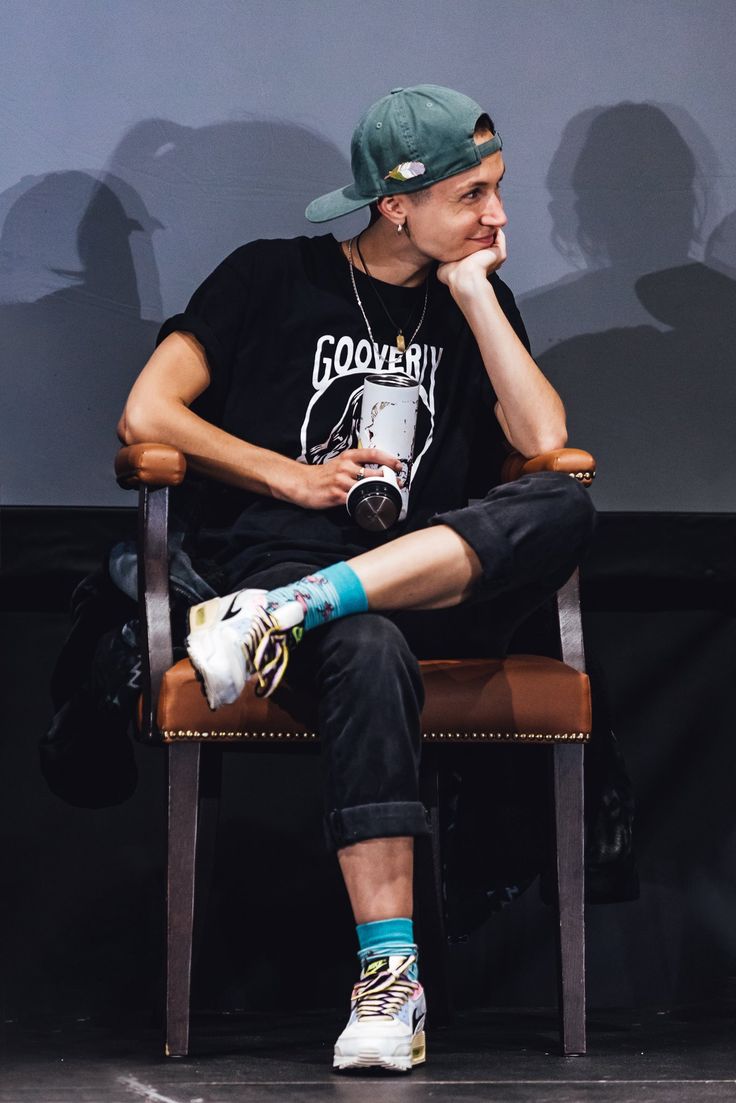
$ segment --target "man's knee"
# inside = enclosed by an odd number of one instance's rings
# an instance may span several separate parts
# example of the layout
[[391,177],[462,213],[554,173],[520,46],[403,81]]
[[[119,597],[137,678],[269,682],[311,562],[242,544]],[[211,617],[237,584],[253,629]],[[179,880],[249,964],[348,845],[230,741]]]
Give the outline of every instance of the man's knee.
[[560,473],[558,486],[559,506],[559,524],[564,528],[564,538],[581,552],[586,549],[594,532],[596,521],[596,512],[589,493],[581,483],[568,475]]
[[530,477],[543,480],[544,492],[532,525],[537,530],[532,542],[535,547],[533,559],[544,572],[556,573],[560,569],[571,572],[583,557],[589,545],[595,526],[595,509],[588,493],[579,482],[565,473],[554,472]]
[[589,493],[578,480],[563,472],[542,473],[549,486],[551,513],[559,523],[568,526],[573,533],[579,533],[584,540],[592,534],[595,524],[595,510]]
[[510,512],[505,512],[505,532],[513,549],[512,562],[516,570],[528,569],[534,573],[555,570],[558,563],[568,563],[572,566],[581,559],[590,541],[595,525],[595,510],[588,493],[578,481],[563,472],[544,472],[524,476],[508,487],[511,496],[504,503]]

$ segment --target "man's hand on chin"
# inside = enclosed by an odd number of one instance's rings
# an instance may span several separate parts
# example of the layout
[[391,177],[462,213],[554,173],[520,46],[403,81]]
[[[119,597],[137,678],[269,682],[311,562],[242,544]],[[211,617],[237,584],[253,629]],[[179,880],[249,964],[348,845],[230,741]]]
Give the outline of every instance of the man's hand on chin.
[[507,257],[505,236],[503,230],[499,228],[495,233],[495,239],[492,245],[481,249],[476,249],[461,259],[440,264],[437,270],[437,278],[448,286],[452,292],[468,290],[485,282],[489,274],[495,271],[503,264]]

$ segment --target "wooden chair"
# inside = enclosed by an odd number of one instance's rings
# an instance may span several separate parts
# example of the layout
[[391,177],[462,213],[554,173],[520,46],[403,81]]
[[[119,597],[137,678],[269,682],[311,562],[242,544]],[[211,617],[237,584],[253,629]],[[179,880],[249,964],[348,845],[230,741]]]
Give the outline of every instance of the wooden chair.
[[[297,748],[319,740],[308,703],[291,713],[271,699],[257,699],[250,685],[236,703],[211,712],[189,660],[173,663],[170,617],[167,540],[168,488],[182,482],[187,468],[183,455],[174,447],[150,443],[121,448],[115,463],[119,485],[139,491],[139,587],[144,677],[139,736],[147,744],[166,744],[168,756],[168,854],[167,877],[166,1055],[181,1056],[188,1054],[190,986],[195,902],[204,894],[195,877],[198,856],[212,849],[219,791],[221,748],[260,745]],[[583,833],[583,750],[591,730],[590,688],[585,669],[577,571],[558,594],[562,661],[528,654],[504,659],[434,661],[421,663],[427,697],[422,719],[424,741],[422,791],[432,829],[429,861],[431,888],[418,895],[423,905],[434,904],[434,915],[424,916],[422,946],[425,964],[434,957],[426,942],[442,947],[443,934],[437,759],[447,744],[512,743],[552,747],[558,909],[559,987],[562,1054],[571,1055],[586,1052]],[[504,477],[508,480],[532,471],[561,470],[589,486],[594,476],[594,461],[587,452],[563,449],[527,460],[515,453],[505,462]],[[442,969],[435,968],[424,976],[433,998],[446,999]]]

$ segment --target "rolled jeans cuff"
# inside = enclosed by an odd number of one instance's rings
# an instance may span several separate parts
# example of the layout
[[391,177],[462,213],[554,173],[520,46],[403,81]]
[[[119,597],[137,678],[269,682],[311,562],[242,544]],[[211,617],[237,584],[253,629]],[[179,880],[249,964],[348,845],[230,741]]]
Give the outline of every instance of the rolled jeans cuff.
[[409,836],[424,836],[430,833],[426,809],[419,801],[399,801],[360,805],[333,810],[325,815],[325,833],[328,849],[333,850],[365,840],[375,838]]

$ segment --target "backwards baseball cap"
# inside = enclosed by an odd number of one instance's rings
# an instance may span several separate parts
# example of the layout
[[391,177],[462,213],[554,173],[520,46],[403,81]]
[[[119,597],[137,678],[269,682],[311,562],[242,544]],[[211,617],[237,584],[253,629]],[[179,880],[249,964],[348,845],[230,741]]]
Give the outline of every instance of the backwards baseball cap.
[[313,222],[324,222],[362,208],[384,196],[420,190],[479,164],[483,158],[502,149],[500,135],[479,144],[474,141],[474,132],[479,118],[486,113],[476,102],[461,93],[441,86],[427,84],[404,88],[396,88],[369,108],[357,126],[351,141],[351,166],[355,182],[313,200],[306,209],[306,218]]

